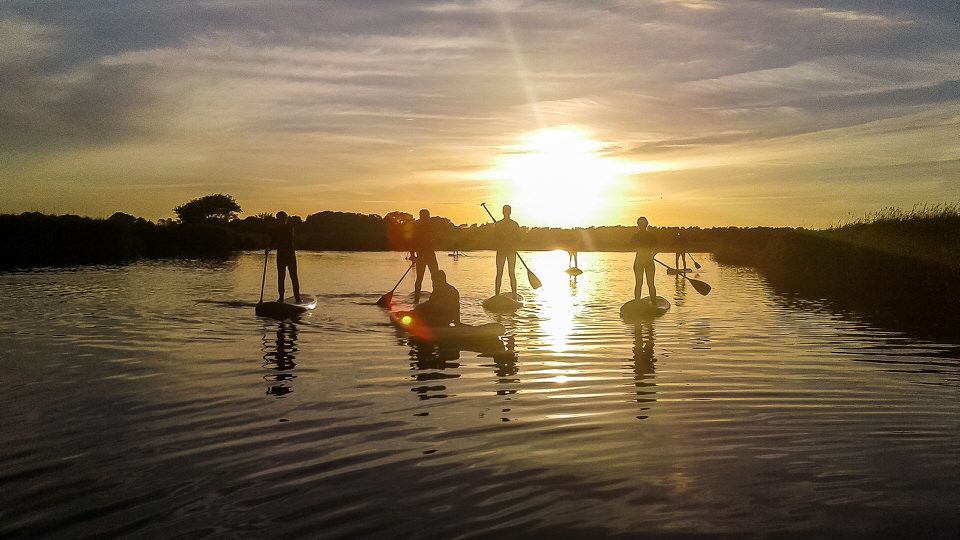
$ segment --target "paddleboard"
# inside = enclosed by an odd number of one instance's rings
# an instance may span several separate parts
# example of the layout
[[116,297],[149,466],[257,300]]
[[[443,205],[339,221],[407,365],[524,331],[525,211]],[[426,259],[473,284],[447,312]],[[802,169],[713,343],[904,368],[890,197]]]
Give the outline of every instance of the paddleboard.
[[440,326],[430,326],[422,324],[406,312],[390,312],[390,320],[393,325],[421,341],[440,342],[464,342],[499,339],[506,331],[504,326],[498,323],[489,323],[480,325]]
[[577,276],[582,274],[583,272],[582,270],[576,267],[571,267],[566,270],[567,274],[571,276]]
[[295,297],[289,297],[282,303],[274,301],[261,303],[257,304],[255,312],[258,316],[274,318],[282,320],[296,317],[307,311],[315,308],[317,304],[317,299],[311,295],[301,294],[301,301],[297,303]]
[[524,305],[524,298],[520,295],[509,292],[505,292],[491,297],[483,301],[482,305],[485,309],[496,312],[507,312],[514,311]]
[[692,272],[693,270],[689,268],[679,269],[669,268],[665,271],[669,275],[679,275],[677,274]]
[[[421,291],[420,296],[420,303],[424,302],[430,298],[432,291]],[[405,297],[408,301],[412,303],[415,297],[415,293],[411,292]]]
[[655,317],[660,316],[670,309],[671,305],[666,299],[660,296],[656,297],[655,303],[651,303],[649,296],[638,300],[634,299],[627,302],[620,307],[620,317],[626,320]]

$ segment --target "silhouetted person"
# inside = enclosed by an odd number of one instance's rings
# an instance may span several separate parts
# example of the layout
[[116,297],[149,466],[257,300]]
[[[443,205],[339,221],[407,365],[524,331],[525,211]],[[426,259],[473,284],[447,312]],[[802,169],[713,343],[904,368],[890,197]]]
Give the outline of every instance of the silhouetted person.
[[416,277],[414,299],[414,303],[419,303],[420,296],[425,269],[430,268],[431,279],[439,270],[438,263],[435,253],[435,233],[429,211],[425,209],[420,209],[419,219],[414,222],[411,256],[416,265]]
[[288,220],[288,215],[283,211],[276,213],[277,223],[271,233],[270,243],[265,252],[267,255],[271,249],[276,249],[277,253],[276,261],[278,276],[278,291],[279,295],[278,302],[283,302],[284,296],[286,271],[289,271],[294,294],[295,302],[301,302],[297,269],[297,263],[294,245],[294,224]]
[[638,231],[631,237],[631,244],[635,250],[636,254],[633,268],[636,280],[635,289],[635,299],[641,299],[643,281],[645,275],[652,303],[656,300],[656,289],[654,281],[655,269],[654,257],[658,252],[656,237],[648,227],[648,220],[644,216],[637,219]]
[[566,250],[568,254],[568,266],[572,268],[578,268],[578,262],[577,258],[581,243],[580,234],[578,231],[570,231],[568,236]]
[[[687,267],[686,258],[686,239],[682,231],[678,230],[676,237],[675,267],[684,271]],[[679,264],[682,258],[682,266]]]
[[447,326],[452,323],[457,325],[461,325],[460,316],[460,295],[458,290],[447,282],[445,272],[440,269],[431,274],[433,291],[429,299],[415,308],[412,312],[414,318],[419,320],[430,326]]
[[497,269],[495,285],[495,294],[500,294],[504,263],[507,262],[511,291],[516,297],[517,289],[517,282],[515,272],[518,246],[520,234],[520,226],[510,218],[512,210],[511,205],[504,205],[502,209],[503,218],[495,224],[496,256],[496,263]]

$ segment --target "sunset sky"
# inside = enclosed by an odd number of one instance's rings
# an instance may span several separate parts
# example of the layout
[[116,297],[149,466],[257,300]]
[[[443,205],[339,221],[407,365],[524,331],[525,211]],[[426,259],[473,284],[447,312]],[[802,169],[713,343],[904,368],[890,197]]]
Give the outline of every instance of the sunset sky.
[[480,202],[513,204],[516,219],[526,225],[628,224],[643,213],[656,225],[826,225],[885,206],[956,201],[960,195],[960,9],[956,0],[862,1],[647,0],[608,2],[465,1],[235,2],[0,2],[0,212],[38,211],[106,216],[118,210],[153,219],[170,217],[174,206],[203,194],[222,192],[236,196],[246,215],[281,210],[303,215],[325,209],[381,214],[425,208],[463,224],[486,221]]

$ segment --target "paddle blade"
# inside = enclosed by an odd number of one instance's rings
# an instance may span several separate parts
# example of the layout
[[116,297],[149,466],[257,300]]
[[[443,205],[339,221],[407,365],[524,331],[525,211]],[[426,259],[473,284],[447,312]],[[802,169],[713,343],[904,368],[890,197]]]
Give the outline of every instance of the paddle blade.
[[697,291],[700,294],[705,296],[709,294],[711,290],[711,286],[703,281],[687,278],[688,280]]
[[701,269],[701,265],[698,262],[694,261],[693,260],[696,269],[698,270]]
[[392,304],[392,299],[393,293],[389,292],[380,297],[380,298],[376,303],[376,305],[385,308],[389,308]]
[[528,279],[532,288],[537,289],[541,287],[543,283],[539,279],[533,272],[528,269],[527,272]]

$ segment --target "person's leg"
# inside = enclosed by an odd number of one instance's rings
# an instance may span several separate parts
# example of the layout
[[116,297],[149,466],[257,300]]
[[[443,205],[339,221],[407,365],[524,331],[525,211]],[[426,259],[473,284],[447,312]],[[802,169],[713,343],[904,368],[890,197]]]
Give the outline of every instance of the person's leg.
[[644,275],[642,267],[637,263],[640,261],[635,261],[633,268],[635,278],[634,299],[640,299],[642,295],[643,275]]
[[685,269],[689,267],[687,267],[686,256],[686,252],[681,252],[681,256],[682,258],[683,264],[682,268]]
[[414,304],[419,303],[419,301],[423,279],[426,267],[426,263],[418,253],[416,261],[416,276],[414,296]]
[[276,260],[278,292],[278,302],[283,302],[285,285],[286,261],[278,252]]
[[574,263],[574,267],[578,268],[578,252],[576,251],[574,251],[573,256]]
[[297,267],[297,262],[295,254],[292,254],[288,263],[288,268],[290,275],[295,301],[299,303],[301,300],[298,276]]
[[678,252],[675,252],[675,265],[674,263],[675,268],[681,269],[681,270],[686,267],[684,266],[680,266],[680,260],[681,254],[678,250]]
[[503,273],[503,267],[506,260],[506,254],[499,250],[496,253],[496,266],[495,291],[495,295],[499,295],[500,293],[502,279]]
[[436,257],[435,252],[431,252],[426,261],[427,266],[430,270],[431,278],[433,278],[435,274],[439,269],[438,261]]
[[651,261],[645,265],[644,272],[646,276],[648,288],[651,300],[651,302],[655,302],[656,296],[656,292],[655,281],[654,277],[656,268],[654,263]]
[[507,257],[508,269],[512,293],[516,298],[517,292],[517,281],[515,273],[517,256],[516,252],[511,252]]

